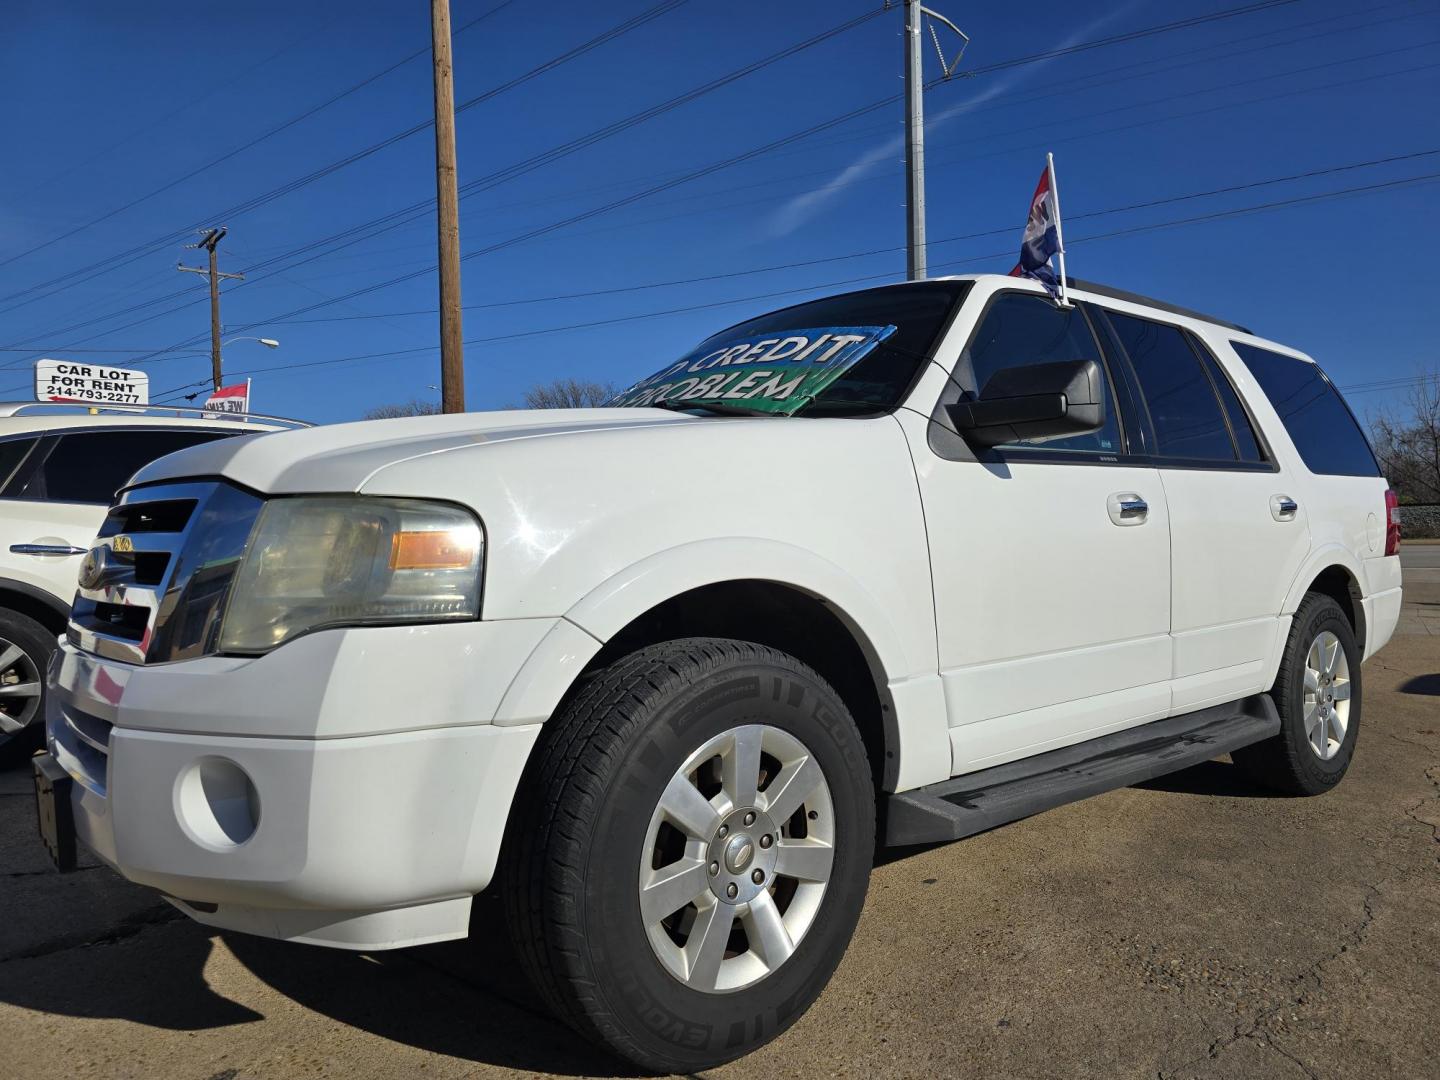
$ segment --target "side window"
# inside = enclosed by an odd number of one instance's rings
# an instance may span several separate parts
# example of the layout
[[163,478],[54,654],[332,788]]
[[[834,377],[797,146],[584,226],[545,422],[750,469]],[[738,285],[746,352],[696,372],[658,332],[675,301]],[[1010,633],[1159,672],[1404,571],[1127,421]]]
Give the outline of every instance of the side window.
[[1376,477],[1380,471],[1370,447],[1348,406],[1317,365],[1243,343],[1232,342],[1232,346],[1265,392],[1306,466],[1315,474]]
[[220,433],[185,430],[158,431],[86,431],[63,435],[42,465],[31,474],[21,489],[9,494],[17,498],[58,502],[110,504],[119,488],[139,469],[165,454],[225,436]]
[[1028,440],[1011,446],[1115,454],[1122,450],[1117,413],[1102,353],[1080,308],[1061,309],[1043,297],[1018,293],[1002,294],[990,306],[962,356],[957,373],[958,381],[981,396],[990,377],[1003,368],[1044,363],[1093,359],[1100,365],[1105,383],[1106,419],[1105,427],[1096,433],[1045,440]]
[[1107,315],[1130,359],[1152,421],[1159,456],[1193,460],[1234,461],[1237,453],[1213,383],[1180,328],[1110,311]]
[[1187,335],[1192,346],[1201,357],[1221,398],[1242,461],[1260,463],[1266,460],[1249,417],[1233,385],[1219,363],[1206,346],[1192,335]]
[[6,488],[27,456],[38,440],[34,438],[17,438],[0,442],[0,496],[6,495]]

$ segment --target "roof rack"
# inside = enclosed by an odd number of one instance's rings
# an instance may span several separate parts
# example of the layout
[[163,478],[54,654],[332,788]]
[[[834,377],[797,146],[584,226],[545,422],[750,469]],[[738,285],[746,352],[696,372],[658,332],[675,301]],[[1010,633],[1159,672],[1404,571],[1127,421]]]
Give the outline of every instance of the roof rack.
[[288,418],[260,414],[221,412],[194,407],[165,405],[134,405],[101,403],[25,401],[21,402],[0,402],[0,418],[38,413],[42,415],[71,415],[76,412],[150,416],[186,419],[200,419],[238,421],[253,421],[278,425],[288,428],[306,428],[312,426],[309,422]]
[[1067,275],[1066,282],[1068,288],[1078,289],[1098,295],[1151,307],[1178,315],[1214,324],[1247,334],[1254,334],[1251,330],[1244,326],[1147,296],[1108,286],[1075,278]]

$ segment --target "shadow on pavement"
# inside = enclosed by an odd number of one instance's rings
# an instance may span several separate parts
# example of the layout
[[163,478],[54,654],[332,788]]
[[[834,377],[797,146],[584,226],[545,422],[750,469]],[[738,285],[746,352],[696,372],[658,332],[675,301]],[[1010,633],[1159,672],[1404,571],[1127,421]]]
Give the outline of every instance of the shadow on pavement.
[[552,1017],[535,995],[508,948],[496,900],[486,895],[477,898],[470,939],[390,952],[364,954],[273,941],[244,935],[224,934],[225,944],[254,975],[296,1003],[337,1021],[394,1042],[479,1063],[549,1074],[622,1077],[642,1075],[590,1044]]
[[1240,767],[1230,762],[1208,761],[1198,765],[1134,785],[1136,789],[1208,796],[1223,796],[1239,798],[1282,799],[1288,797],[1256,782]]
[[1412,677],[1398,687],[1399,692],[1406,694],[1434,696],[1440,696],[1440,672]]
[[[120,1019],[158,1029],[177,1031],[197,1031],[263,1020],[262,1015],[211,990],[202,975],[213,946],[207,933],[198,926],[167,926],[165,948],[142,953],[130,948],[109,948],[104,940],[83,944],[62,942],[5,960],[0,966],[0,1001],[38,1012],[87,1019]],[[137,927],[116,928],[119,935]],[[65,962],[72,954],[77,963]]]

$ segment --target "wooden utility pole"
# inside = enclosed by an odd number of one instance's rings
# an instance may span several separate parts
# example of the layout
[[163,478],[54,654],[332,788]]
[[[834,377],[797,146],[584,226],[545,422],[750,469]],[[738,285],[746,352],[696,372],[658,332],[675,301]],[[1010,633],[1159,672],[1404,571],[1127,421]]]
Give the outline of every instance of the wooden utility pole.
[[208,229],[199,243],[186,246],[191,249],[202,247],[208,251],[208,269],[187,267],[182,264],[176,267],[181,271],[208,275],[210,299],[212,379],[214,390],[220,390],[222,377],[221,330],[219,292],[219,283],[221,279],[243,280],[243,274],[221,273],[218,269],[217,247],[228,231],[225,227]]
[[442,410],[447,414],[465,411],[464,370],[460,275],[460,259],[453,78],[449,0],[432,0],[432,40],[436,161]]

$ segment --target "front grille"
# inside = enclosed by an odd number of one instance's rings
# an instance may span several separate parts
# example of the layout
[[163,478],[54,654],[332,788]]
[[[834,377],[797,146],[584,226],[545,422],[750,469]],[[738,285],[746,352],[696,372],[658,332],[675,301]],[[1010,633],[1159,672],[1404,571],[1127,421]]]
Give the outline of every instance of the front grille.
[[187,658],[212,652],[231,578],[262,501],[226,483],[204,482],[160,485],[127,490],[108,513],[84,567],[67,629],[67,640],[83,650],[115,660],[140,664]]
[[133,504],[117,504],[110,512],[98,535],[102,538],[121,534],[161,532],[178,533],[184,530],[197,504],[196,499],[162,499]]

